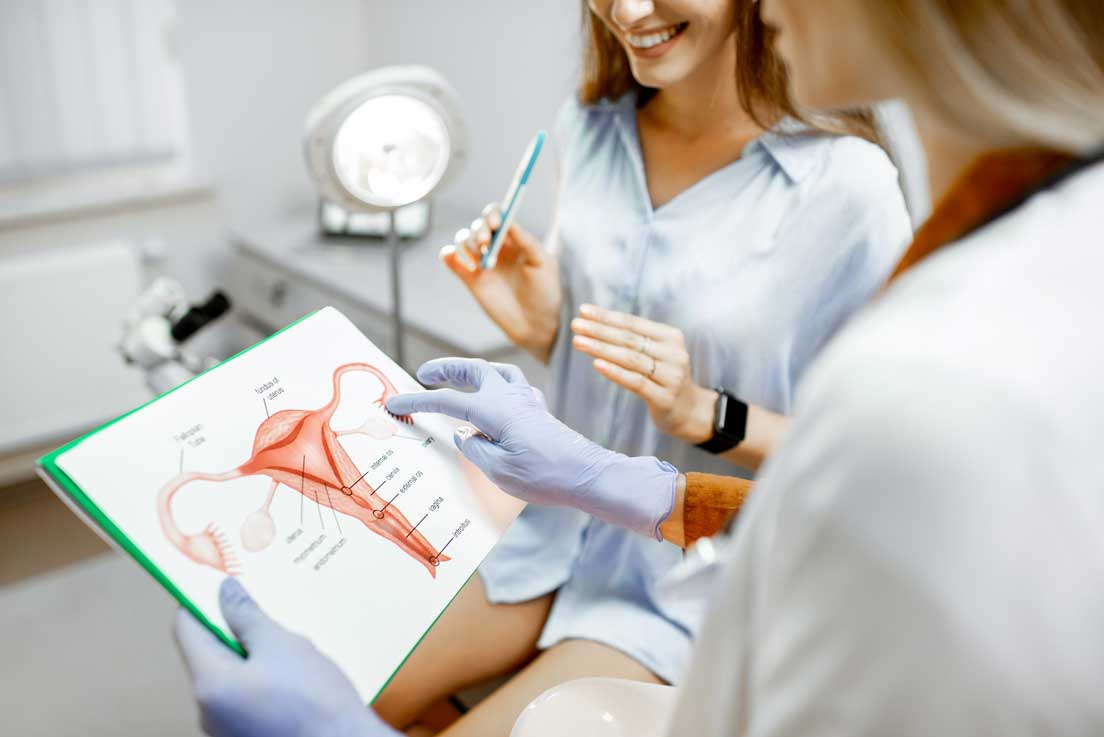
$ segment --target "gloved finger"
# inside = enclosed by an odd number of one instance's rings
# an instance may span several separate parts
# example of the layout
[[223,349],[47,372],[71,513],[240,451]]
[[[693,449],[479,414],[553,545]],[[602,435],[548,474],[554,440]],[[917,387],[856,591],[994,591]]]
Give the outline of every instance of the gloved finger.
[[460,427],[454,434],[454,441],[459,451],[489,477],[493,479],[496,471],[501,465],[506,451],[482,433],[471,427]]
[[393,414],[400,416],[423,412],[444,414],[468,422],[474,422],[471,418],[474,395],[448,389],[439,389],[430,391],[399,394],[389,397],[386,401],[386,409]]
[[420,366],[416,374],[419,381],[424,384],[443,384],[456,388],[472,389],[479,390],[485,381],[497,379],[501,376],[484,359],[447,357],[428,361]]
[[544,393],[537,387],[529,385],[527,379],[521,369],[517,366],[512,364],[496,363],[490,363],[491,367],[495,369],[508,383],[524,385],[529,387],[534,397],[542,409],[547,409],[547,406]]
[[235,635],[247,651],[254,649],[268,634],[280,630],[279,626],[264,613],[237,580],[233,578],[227,578],[222,583],[219,590],[220,607],[223,615]]
[[241,664],[240,657],[219,640],[209,629],[202,624],[188,611],[182,608],[177,611],[174,626],[174,636],[179,650],[194,683],[209,678],[214,674]]
[[517,365],[502,363],[491,363],[490,366],[509,383],[524,384],[529,384],[522,370]]

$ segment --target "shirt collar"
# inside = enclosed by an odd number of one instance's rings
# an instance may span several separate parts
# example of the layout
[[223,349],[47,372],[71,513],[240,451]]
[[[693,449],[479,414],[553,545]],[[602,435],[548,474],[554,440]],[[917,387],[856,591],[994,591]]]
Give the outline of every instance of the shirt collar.
[[791,117],[786,117],[777,123],[774,128],[762,134],[756,142],[761,145],[790,179],[798,184],[813,171],[823,156],[824,147],[807,145],[814,139],[818,137],[817,133],[803,123]]
[[[761,145],[792,182],[798,183],[811,173],[819,163],[825,148],[807,145],[813,140],[819,137],[816,131],[798,119],[788,116],[783,118],[771,129],[760,135],[751,145]],[[622,127],[622,133],[635,141],[637,135],[636,118],[636,94],[631,92],[614,101],[603,102],[616,111],[618,122]],[[629,146],[635,156],[638,150],[638,146]]]

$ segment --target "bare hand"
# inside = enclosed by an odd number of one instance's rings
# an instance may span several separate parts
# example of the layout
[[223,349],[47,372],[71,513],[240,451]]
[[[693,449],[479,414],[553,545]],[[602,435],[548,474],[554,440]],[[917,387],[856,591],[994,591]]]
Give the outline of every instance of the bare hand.
[[482,215],[468,227],[456,232],[453,244],[442,249],[440,258],[464,283],[489,316],[499,325],[514,344],[529,351],[543,362],[548,360],[559,325],[559,317],[562,301],[558,268],[554,257],[546,253],[538,240],[518,225],[512,224],[503,241],[497,263],[493,269],[483,270],[480,265],[482,254],[489,246],[493,232],[501,226],[502,221],[497,203],[484,208]]
[[717,392],[697,386],[693,381],[689,356],[682,331],[675,327],[629,314],[607,310],[591,305],[582,305],[579,317],[572,321],[573,347],[595,358],[592,366],[601,375],[638,396],[646,402],[653,421],[662,432],[695,445],[713,436],[712,421]]

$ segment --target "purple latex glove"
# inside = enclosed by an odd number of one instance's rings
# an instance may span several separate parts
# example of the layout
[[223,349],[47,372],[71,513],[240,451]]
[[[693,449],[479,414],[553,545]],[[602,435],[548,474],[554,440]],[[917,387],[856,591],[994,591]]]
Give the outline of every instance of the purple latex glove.
[[177,641],[189,670],[200,709],[202,729],[212,737],[305,737],[309,735],[331,735],[335,737],[402,737],[400,733],[386,725],[362,703],[353,685],[334,663],[320,653],[308,640],[285,629],[265,615],[235,579],[226,579],[219,590],[222,613],[249,656],[244,659],[229,649],[187,611],[179,610],[175,628]]
[[538,391],[529,385],[519,367],[475,359],[446,358],[429,361],[421,366],[416,375],[423,384],[442,384],[476,391],[468,392],[445,389],[393,396],[387,400],[387,410],[398,415],[425,412],[443,413],[473,425],[478,433],[462,428],[454,439],[461,452],[484,472],[499,488],[521,499],[538,504],[571,506],[608,522],[660,540],[659,525],[669,517],[673,509],[678,472],[674,467],[653,457],[632,458],[604,449],[560,422],[548,412]]

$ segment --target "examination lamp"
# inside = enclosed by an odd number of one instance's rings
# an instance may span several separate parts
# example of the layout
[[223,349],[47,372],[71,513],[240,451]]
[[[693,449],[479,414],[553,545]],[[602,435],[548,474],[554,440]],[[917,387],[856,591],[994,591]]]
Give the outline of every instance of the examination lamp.
[[[347,81],[322,98],[307,118],[305,151],[308,167],[323,199],[320,214],[323,232],[335,232],[334,211],[362,217],[383,217],[384,225],[377,234],[386,237],[391,251],[391,274],[394,359],[403,366],[403,326],[400,307],[399,259],[399,235],[423,233],[428,227],[430,195],[459,172],[467,152],[467,132],[459,112],[458,96],[444,78],[434,70],[423,66],[394,66],[377,69]],[[403,217],[414,212],[413,224]]]

